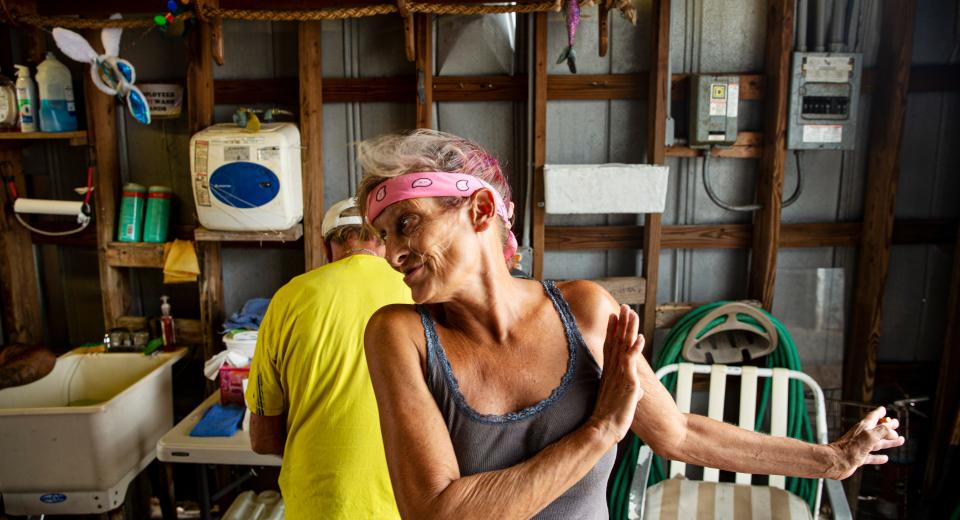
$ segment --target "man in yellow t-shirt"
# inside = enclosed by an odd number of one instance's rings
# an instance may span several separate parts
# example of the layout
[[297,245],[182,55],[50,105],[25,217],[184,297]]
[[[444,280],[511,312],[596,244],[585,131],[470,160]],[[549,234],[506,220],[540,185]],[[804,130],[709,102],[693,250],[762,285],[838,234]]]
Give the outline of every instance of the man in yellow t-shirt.
[[395,303],[412,303],[410,292],[398,273],[382,258],[385,249],[372,229],[364,225],[352,198],[334,205],[326,214],[322,226],[327,256],[332,262],[293,279],[274,295],[261,325],[245,398],[251,413],[250,433],[253,450],[258,452],[283,455],[279,484],[284,499],[287,519],[387,519],[399,517],[389,477],[379,425],[378,411],[364,355],[363,334],[369,317],[382,306]]

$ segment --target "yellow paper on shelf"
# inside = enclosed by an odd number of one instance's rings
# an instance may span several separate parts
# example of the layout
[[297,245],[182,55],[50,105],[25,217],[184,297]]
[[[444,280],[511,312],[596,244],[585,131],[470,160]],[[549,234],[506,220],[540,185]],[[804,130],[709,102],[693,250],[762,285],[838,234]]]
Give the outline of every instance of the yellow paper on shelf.
[[193,241],[185,240],[175,240],[164,244],[164,264],[163,271],[165,284],[185,283],[196,282],[198,276],[200,272],[198,260]]

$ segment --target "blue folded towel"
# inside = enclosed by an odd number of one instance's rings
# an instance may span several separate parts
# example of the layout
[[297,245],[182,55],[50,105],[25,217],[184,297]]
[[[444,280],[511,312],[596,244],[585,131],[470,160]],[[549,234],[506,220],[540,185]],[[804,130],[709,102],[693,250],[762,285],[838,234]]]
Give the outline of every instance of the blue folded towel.
[[258,330],[270,302],[270,298],[255,298],[247,301],[243,306],[240,311],[234,313],[223,323],[224,331],[228,331],[234,329],[239,329]]
[[236,433],[243,419],[245,407],[237,405],[225,405],[215,404],[208,409],[204,416],[194,427],[190,433],[190,436],[199,437],[231,437]]

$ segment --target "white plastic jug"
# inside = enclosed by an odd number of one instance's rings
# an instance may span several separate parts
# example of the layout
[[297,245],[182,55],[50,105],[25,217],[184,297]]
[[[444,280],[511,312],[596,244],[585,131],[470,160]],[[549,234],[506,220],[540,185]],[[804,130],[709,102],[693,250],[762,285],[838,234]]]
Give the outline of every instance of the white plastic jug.
[[73,91],[72,78],[68,68],[57,59],[52,52],[48,52],[45,60],[38,65],[36,77],[39,91],[40,105],[39,115],[40,129],[44,132],[65,132],[77,130],[76,110]]

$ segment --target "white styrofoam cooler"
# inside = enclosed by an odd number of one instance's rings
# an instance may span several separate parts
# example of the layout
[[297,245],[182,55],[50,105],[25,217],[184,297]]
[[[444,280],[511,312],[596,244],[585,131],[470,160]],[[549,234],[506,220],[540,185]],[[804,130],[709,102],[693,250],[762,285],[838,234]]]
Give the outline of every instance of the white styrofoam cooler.
[[546,164],[544,168],[545,206],[546,213],[557,214],[636,213],[660,213],[664,212],[667,190],[668,166],[634,164],[596,164],[572,165]]
[[190,167],[194,198],[200,223],[208,229],[230,231],[273,231],[289,229],[303,218],[300,133],[294,123],[275,123],[263,124],[257,133],[247,132],[234,124],[215,124],[195,134],[190,141]]
[[128,483],[155,458],[156,443],[173,425],[172,394],[172,364],[186,354],[185,349],[148,357],[137,353],[66,354],[58,358],[54,370],[45,377],[31,384],[0,391],[0,489],[7,514],[85,514],[106,512],[122,505]]

